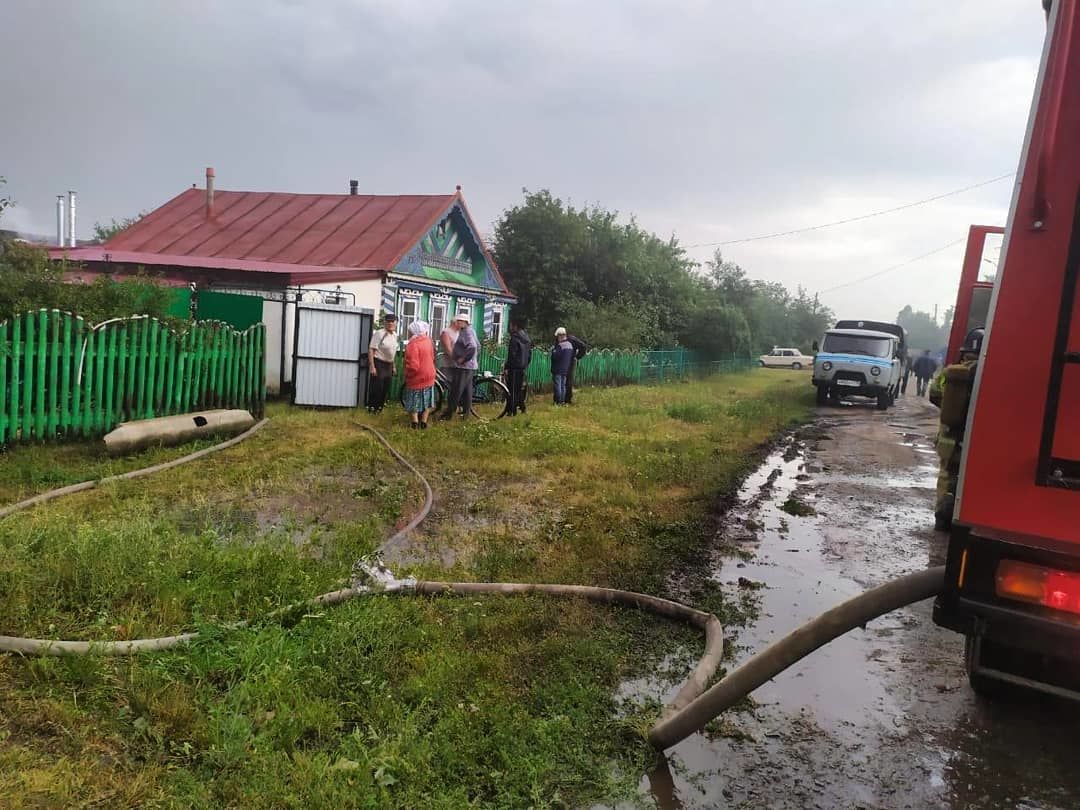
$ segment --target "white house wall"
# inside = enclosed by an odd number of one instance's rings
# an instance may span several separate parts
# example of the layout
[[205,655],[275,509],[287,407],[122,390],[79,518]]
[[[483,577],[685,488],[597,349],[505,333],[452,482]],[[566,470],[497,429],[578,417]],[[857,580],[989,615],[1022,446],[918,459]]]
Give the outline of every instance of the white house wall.
[[265,327],[266,342],[265,349],[265,377],[267,390],[270,395],[276,395],[280,393],[281,367],[281,342],[282,338],[281,321],[281,311],[283,306],[281,302],[264,300],[263,305],[262,323]]

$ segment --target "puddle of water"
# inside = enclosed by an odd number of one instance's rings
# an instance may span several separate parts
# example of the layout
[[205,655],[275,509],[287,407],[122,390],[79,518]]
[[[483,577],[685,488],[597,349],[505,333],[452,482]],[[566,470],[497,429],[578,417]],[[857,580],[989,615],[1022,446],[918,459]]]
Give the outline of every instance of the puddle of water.
[[814,477],[815,483],[826,486],[831,485],[857,486],[879,488],[885,490],[908,489],[936,489],[938,471],[936,466],[924,465],[907,472],[891,471],[887,474],[875,475],[860,475],[823,473]]
[[[786,447],[772,454],[739,492],[739,505],[731,515],[737,521],[754,520],[760,527],[754,558],[738,568],[728,560],[713,575],[729,591],[738,590],[740,578],[766,583],[761,595],[760,616],[751,627],[738,630],[736,665],[837,604],[864,591],[858,582],[836,576],[835,565],[822,540],[821,527],[826,517],[794,517],[779,508],[801,486],[797,478],[806,463],[801,451],[793,458]],[[848,724],[863,720],[868,711],[885,709],[890,701],[880,681],[865,676],[867,638],[864,630],[845,635],[814,654],[818,659],[813,667],[794,666],[754,692],[755,701],[796,713],[810,705],[817,724],[843,734]],[[804,489],[798,492],[799,499],[813,504],[815,494]],[[866,476],[867,480],[886,487],[894,485]],[[772,485],[763,491],[763,481]],[[903,485],[915,486],[905,478]]]

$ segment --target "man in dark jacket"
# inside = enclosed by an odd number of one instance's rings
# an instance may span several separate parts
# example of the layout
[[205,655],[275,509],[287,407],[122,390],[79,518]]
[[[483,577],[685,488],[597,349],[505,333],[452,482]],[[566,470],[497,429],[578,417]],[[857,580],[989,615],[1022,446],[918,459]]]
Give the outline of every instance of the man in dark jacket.
[[506,412],[510,417],[526,410],[524,392],[526,371],[531,360],[532,350],[531,342],[522,322],[519,318],[511,318],[510,324],[511,330],[507,358],[504,369],[506,373],[510,399]]
[[937,363],[930,355],[930,351],[925,349],[924,353],[915,360],[912,368],[917,380],[917,394],[920,398],[925,396],[931,379],[937,368]]
[[566,340],[572,345],[574,352],[569,371],[567,375],[566,392],[566,404],[572,404],[573,396],[574,375],[577,362],[585,356],[589,347],[584,341],[577,337],[572,335],[567,335]]
[[568,340],[565,328],[560,327],[555,334],[555,343],[551,351],[551,360],[550,364],[553,383],[553,390],[554,404],[559,405],[566,404],[566,391],[567,377],[572,367],[574,356],[574,347]]

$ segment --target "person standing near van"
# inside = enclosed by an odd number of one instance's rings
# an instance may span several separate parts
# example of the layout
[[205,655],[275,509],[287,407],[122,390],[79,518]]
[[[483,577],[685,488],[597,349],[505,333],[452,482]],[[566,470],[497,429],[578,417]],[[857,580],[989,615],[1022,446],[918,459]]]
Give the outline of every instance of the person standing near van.
[[385,404],[391,381],[395,373],[395,361],[398,349],[398,336],[396,332],[397,319],[394,314],[387,314],[384,318],[383,327],[373,333],[369,346],[368,354],[370,385],[367,411],[375,413],[381,412]]
[[937,368],[937,363],[931,356],[929,350],[925,350],[923,354],[916,359],[913,366],[913,370],[917,380],[917,394],[920,398],[925,396],[931,379]]
[[526,371],[531,360],[532,350],[530,339],[520,318],[512,318],[510,323],[511,331],[505,367],[510,398],[507,409],[508,416],[513,416],[526,410],[524,392]]
[[444,421],[451,419],[460,406],[464,418],[468,417],[472,410],[472,379],[478,367],[479,342],[475,332],[471,326],[468,314],[460,313],[454,319],[457,326],[457,337],[452,347],[451,356],[453,364],[450,368],[450,389],[446,408],[439,418]]
[[555,406],[567,404],[567,377],[571,370],[574,357],[574,348],[567,338],[566,328],[560,327],[555,334],[555,343],[551,351],[551,359],[550,364],[553,383],[553,397]]

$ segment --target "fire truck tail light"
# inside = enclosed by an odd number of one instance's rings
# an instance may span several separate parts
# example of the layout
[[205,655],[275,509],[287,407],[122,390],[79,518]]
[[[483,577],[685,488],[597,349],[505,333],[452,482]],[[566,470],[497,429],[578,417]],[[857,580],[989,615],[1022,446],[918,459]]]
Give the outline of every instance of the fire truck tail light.
[[996,592],[998,596],[1039,605],[1066,612],[1080,614],[1080,573],[1060,571],[1020,562],[1006,560],[999,562],[996,578]]

